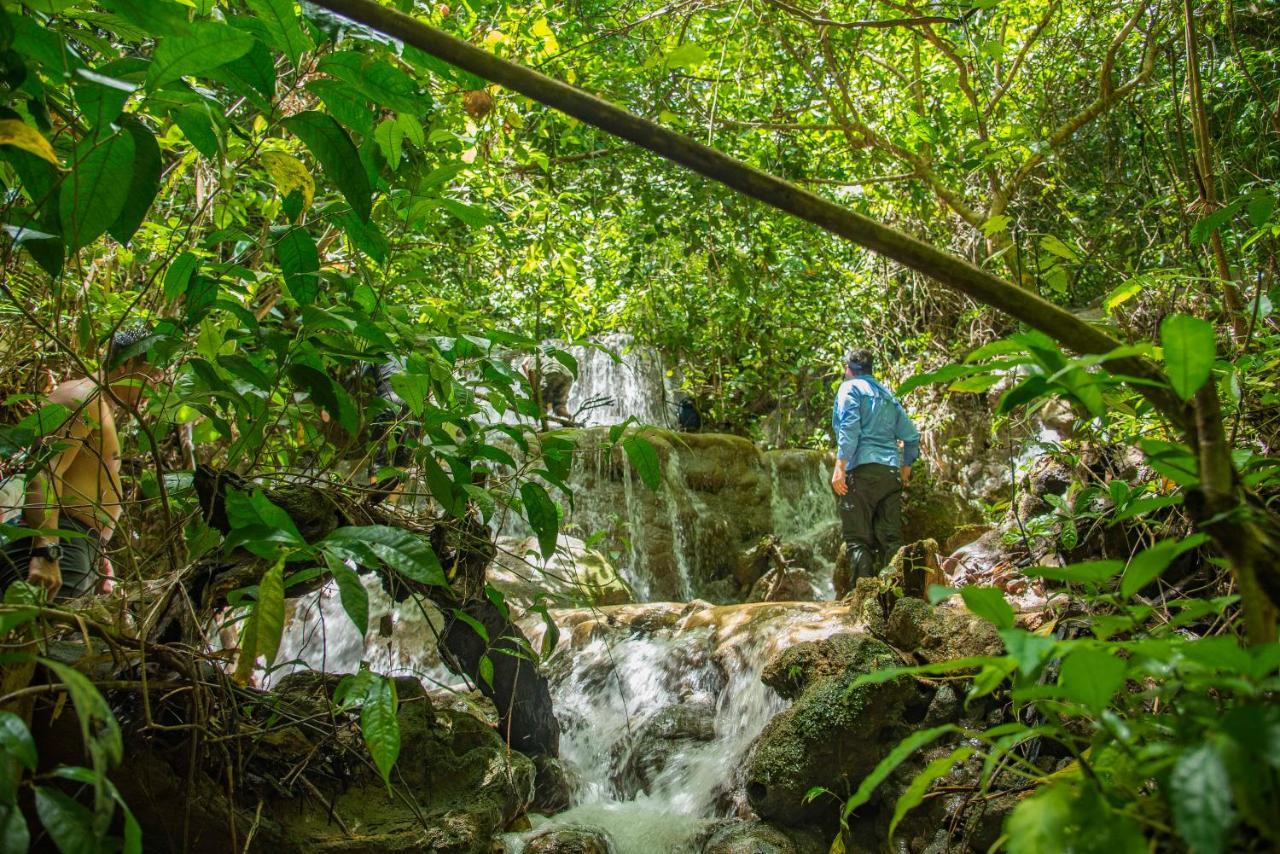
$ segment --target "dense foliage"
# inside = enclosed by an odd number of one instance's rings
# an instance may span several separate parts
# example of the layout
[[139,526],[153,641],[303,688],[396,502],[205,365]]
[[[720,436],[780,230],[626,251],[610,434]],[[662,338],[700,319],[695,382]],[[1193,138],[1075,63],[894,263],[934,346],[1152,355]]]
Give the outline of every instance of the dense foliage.
[[[1084,634],[1063,640],[1017,630],[1003,598],[966,588],[964,600],[1003,630],[1008,656],[939,666],[921,675],[977,670],[975,696],[1004,690],[1022,722],[972,734],[972,750],[1044,787],[1010,818],[1008,850],[1034,851],[1088,827],[1108,828],[1080,850],[1181,844],[1196,852],[1278,845],[1274,614],[1234,554],[1205,595],[1157,605],[1135,599],[1182,551],[1203,551],[1215,521],[1264,526],[1275,493],[1277,252],[1280,109],[1280,16],[1265,4],[1181,5],[1132,0],[790,3],[390,3],[469,41],[558,77],[925,239],[1095,320],[1163,367],[1175,398],[1229,429],[1232,507],[1173,509],[1214,491],[1204,453],[1118,375],[921,278],[420,52],[294,0],[5,0],[0,6],[0,292],[4,474],[40,464],[67,412],[38,406],[50,378],[96,370],[108,334],[137,316],[155,321],[148,358],[170,376],[131,421],[128,577],[159,579],[188,567],[217,541],[194,513],[188,473],[198,461],[285,484],[302,475],[360,493],[398,468],[378,461],[366,367],[397,359],[404,368],[392,381],[416,430],[400,433],[434,505],[449,518],[519,512],[551,553],[573,446],[560,435],[535,432],[537,390],[510,364],[513,352],[574,363],[546,342],[623,330],[666,352],[714,425],[781,444],[819,442],[839,351],[857,341],[875,347],[894,378],[947,383],[952,394],[983,394],[1014,375],[993,414],[1000,419],[1062,396],[1090,423],[1078,441],[1140,446],[1167,482],[1145,488],[1077,486],[1033,535],[1076,539],[1078,523],[1146,526],[1133,561],[1032,571],[1082,589]],[[446,584],[446,569],[421,539],[377,525],[345,527],[312,544],[260,490],[230,498],[231,539],[274,563],[244,602],[243,647],[273,659],[288,587],[331,572],[357,625],[368,623],[347,559],[430,585]],[[103,772],[120,757],[120,732],[101,695],[76,670],[45,659],[71,694],[93,765],[51,772],[87,792],[79,801],[37,771],[36,747],[20,717],[0,712],[0,833],[8,850],[27,846],[26,797],[56,845],[70,851],[115,832],[135,851],[139,832]],[[385,778],[398,752],[393,684],[362,673],[343,687],[342,703],[362,710],[370,751]],[[0,632],[24,631],[58,617],[14,586]],[[1033,739],[1058,741],[1078,762],[1052,778],[1018,752]],[[1250,649],[1238,644],[1242,602],[1271,623]],[[647,482],[657,477],[651,448],[614,431]],[[948,769],[931,765],[916,797]]]

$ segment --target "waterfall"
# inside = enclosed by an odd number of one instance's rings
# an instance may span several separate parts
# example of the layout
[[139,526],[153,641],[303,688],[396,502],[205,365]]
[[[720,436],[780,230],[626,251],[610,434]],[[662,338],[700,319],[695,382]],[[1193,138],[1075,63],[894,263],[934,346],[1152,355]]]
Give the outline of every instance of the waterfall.
[[573,346],[565,349],[578,361],[578,375],[570,391],[568,408],[585,427],[618,424],[632,418],[641,423],[665,427],[674,426],[674,414],[670,404],[674,391],[661,355],[650,348],[635,345],[633,337],[619,332],[603,336],[596,342],[599,346]]
[[[561,757],[578,784],[571,809],[550,818],[534,817],[533,833],[554,826],[590,825],[607,830],[619,854],[673,854],[697,850],[697,841],[715,821],[745,815],[746,807],[740,772],[748,752],[768,721],[788,705],[759,679],[764,665],[778,652],[795,643],[849,630],[847,610],[832,602],[780,606],[767,604],[690,609],[668,629],[641,633],[630,632],[627,626],[598,632],[579,645],[573,641],[587,632],[564,632],[552,678],[553,699],[562,726]],[[645,740],[646,726],[671,709],[704,710],[711,728],[707,738],[680,738],[661,746],[666,761],[640,791],[628,791],[627,769],[638,751],[654,750],[657,739]],[[620,622],[676,606],[655,605],[617,609]],[[505,836],[510,852],[520,852],[526,833]]]

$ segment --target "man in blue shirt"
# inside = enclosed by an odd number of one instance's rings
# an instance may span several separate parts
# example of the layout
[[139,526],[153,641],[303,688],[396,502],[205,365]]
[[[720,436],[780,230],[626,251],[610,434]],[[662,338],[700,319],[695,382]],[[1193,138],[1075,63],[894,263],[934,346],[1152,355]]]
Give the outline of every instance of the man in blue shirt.
[[919,433],[894,395],[872,376],[873,355],[867,349],[850,350],[845,356],[845,380],[840,386],[833,409],[832,426],[837,442],[837,456],[831,482],[837,496],[850,578],[837,580],[837,589],[852,589],[858,578],[878,574],[902,545],[901,494],[910,477],[911,467],[919,455]]

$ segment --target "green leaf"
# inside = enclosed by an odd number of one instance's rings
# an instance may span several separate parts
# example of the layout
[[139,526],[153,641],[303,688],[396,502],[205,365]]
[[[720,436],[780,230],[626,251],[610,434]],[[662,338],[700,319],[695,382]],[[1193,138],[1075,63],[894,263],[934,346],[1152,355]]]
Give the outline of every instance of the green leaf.
[[1189,400],[1210,377],[1216,356],[1216,343],[1212,323],[1184,315],[1172,315],[1165,318],[1160,327],[1160,337],[1166,368],[1172,387],[1182,400]]
[[494,670],[494,666],[492,661],[487,654],[481,656],[478,664],[479,674],[482,681],[492,690],[493,688]]
[[1063,784],[1049,784],[1020,802],[1006,820],[1005,827],[1009,854],[1042,854],[1046,852],[1062,850],[1064,840],[1072,839],[1073,787]]
[[443,469],[433,454],[423,454],[421,461],[421,466],[431,492],[433,496],[445,511],[456,518],[460,518],[464,515],[466,508],[465,501],[462,497],[453,478]]
[[198,267],[198,259],[192,253],[184,251],[173,260],[166,271],[163,282],[163,294],[166,300],[175,300],[185,292],[193,275]]
[[341,559],[350,559],[363,564],[371,553],[388,566],[412,580],[428,585],[447,586],[445,575],[437,557],[426,540],[407,531],[387,526],[374,525],[338,528],[322,541],[321,546]]
[[1163,573],[1175,558],[1182,554],[1203,544],[1208,539],[1206,534],[1195,534],[1182,540],[1167,540],[1159,542],[1135,556],[1130,562],[1121,581],[1121,594],[1126,597],[1132,596]]
[[283,272],[285,284],[290,296],[300,305],[304,306],[313,303],[319,289],[319,276],[320,262],[316,243],[306,228],[296,227],[287,231],[276,244],[276,253]]
[[155,50],[147,81],[147,88],[153,91],[184,76],[201,74],[244,56],[254,46],[254,39],[246,33],[221,23],[206,21],[192,24],[187,35],[162,38]]
[[81,673],[68,665],[53,660],[41,658],[40,663],[54,673],[67,689],[79,719],[83,739],[95,757],[99,755],[110,764],[118,764],[123,757],[123,742],[119,725],[106,701],[93,683]]
[[897,800],[888,833],[891,844],[897,826],[909,811],[923,802],[925,796],[935,781],[949,774],[954,766],[968,759],[976,751],[972,747],[964,746],[958,748],[948,755],[934,759],[919,773],[914,777],[908,787]]
[[650,489],[657,489],[661,484],[661,470],[659,457],[652,443],[642,436],[638,435],[631,435],[622,440],[621,445],[631,463],[635,468],[643,483]]
[[1101,714],[1125,680],[1126,664],[1107,649],[1089,646],[1077,649],[1064,659],[1060,671],[1058,685],[1062,695],[1084,706],[1095,715]]
[[359,154],[347,133],[328,115],[308,110],[284,120],[283,125],[301,139],[319,163],[324,172],[343,194],[354,211],[362,221],[368,221],[371,213],[371,190],[368,177],[360,161]]
[[361,582],[358,574],[343,561],[326,552],[325,557],[326,563],[337,585],[343,609],[357,629],[362,637],[367,633],[369,605],[368,591]]
[[384,676],[376,676],[364,699],[361,709],[361,727],[364,740],[385,783],[389,787],[389,776],[399,756],[401,745],[397,715],[398,701],[395,684],[392,680]]
[[519,488],[527,520],[537,536],[541,553],[544,559],[548,559],[555,553],[559,527],[559,516],[555,502],[541,485],[527,480]]
[[1172,813],[1175,828],[1193,854],[1216,854],[1226,850],[1231,830],[1236,820],[1231,797],[1231,782],[1218,746],[1206,741],[1195,749],[1185,751],[1178,758],[1169,777],[1169,794],[1167,800]]
[[467,225],[473,227],[480,227],[486,225],[490,222],[490,216],[484,208],[476,205],[471,205],[449,198],[440,198],[438,202],[440,206]]
[[15,804],[0,804],[0,850],[22,854],[28,851],[30,843],[30,832],[24,815],[20,807]]
[[188,21],[187,10],[182,6],[169,0],[102,0],[101,5],[147,32],[163,36],[180,36],[190,34],[193,24]]
[[1123,562],[1116,560],[1099,560],[1072,564],[1062,567],[1034,567],[1022,570],[1022,574],[1032,577],[1069,583],[1096,584],[1103,582],[1119,574],[1124,568]]
[[1051,637],[1046,637],[1015,628],[1006,628],[999,632],[1010,657],[1016,661],[1019,673],[1028,679],[1036,673],[1056,646],[1056,641]]
[[997,413],[1003,415],[1008,413],[1049,393],[1050,385],[1044,376],[1032,375],[1004,393],[997,404]]
[[882,759],[875,769],[862,780],[857,790],[846,802],[841,815],[842,823],[856,809],[867,802],[877,787],[904,761],[914,752],[945,734],[959,732],[955,725],[946,724],[931,729],[915,731],[900,741],[886,757]]
[[98,840],[93,831],[94,814],[91,810],[57,789],[46,787],[35,787],[36,811],[49,836],[62,854],[90,854],[99,850]]
[[268,671],[272,668],[282,639],[285,619],[283,561],[279,561],[263,575],[258,584],[258,600],[255,606],[254,618],[258,621],[257,649],[254,658],[262,657]]
[[994,625],[999,629],[1008,629],[1014,625],[1014,612],[1000,589],[991,587],[978,587],[970,585],[961,588],[960,592],[967,608],[971,611]]
[[297,67],[302,54],[314,48],[314,43],[303,27],[295,6],[294,0],[247,0],[248,5],[269,35],[273,45]]
[[18,761],[30,771],[35,771],[38,757],[35,743],[23,719],[12,712],[0,710],[0,748]]
[[176,108],[170,112],[170,117],[178,126],[191,145],[205,157],[212,160],[218,157],[222,149],[220,138],[208,106],[203,103],[192,106]]
[[119,215],[108,230],[112,237],[122,244],[127,244],[142,224],[159,190],[162,164],[160,148],[153,134],[135,117],[127,116],[119,122],[123,130],[131,136],[134,146],[133,167],[124,202]]
[[94,137],[87,137],[78,145],[73,171],[63,179],[59,195],[59,219],[69,250],[74,251],[88,244],[105,232],[121,215],[132,185],[135,151],[134,137],[130,132],[120,131],[100,141]]
[[707,51],[693,42],[685,42],[666,55],[663,61],[664,67],[671,70],[685,68],[692,69],[701,65],[709,59]]

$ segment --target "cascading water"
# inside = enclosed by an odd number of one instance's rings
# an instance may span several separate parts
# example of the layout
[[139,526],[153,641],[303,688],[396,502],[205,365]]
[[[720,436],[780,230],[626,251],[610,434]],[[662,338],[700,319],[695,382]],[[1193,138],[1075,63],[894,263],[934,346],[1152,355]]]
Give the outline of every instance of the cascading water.
[[[759,680],[764,664],[786,646],[847,630],[846,613],[832,603],[781,606],[766,604],[691,609],[670,628],[636,634],[601,630],[584,643],[562,640],[558,669],[553,668],[553,697],[562,728],[561,757],[576,782],[573,807],[550,818],[535,817],[533,832],[507,835],[508,852],[520,852],[526,838],[554,827],[589,826],[606,830],[618,854],[672,854],[694,850],[716,821],[745,815],[747,809],[740,774],[744,758],[767,722],[787,704]],[[665,740],[653,737],[655,723],[665,718],[705,718],[703,732]],[[633,605],[631,619],[646,611]]]
[[578,375],[570,391],[568,408],[585,427],[618,424],[630,417],[641,423],[664,427],[673,426],[673,413],[669,404],[673,397],[673,391],[661,355],[650,349],[635,345],[631,336],[619,333],[602,336],[597,346],[575,346],[566,349],[578,362]]

